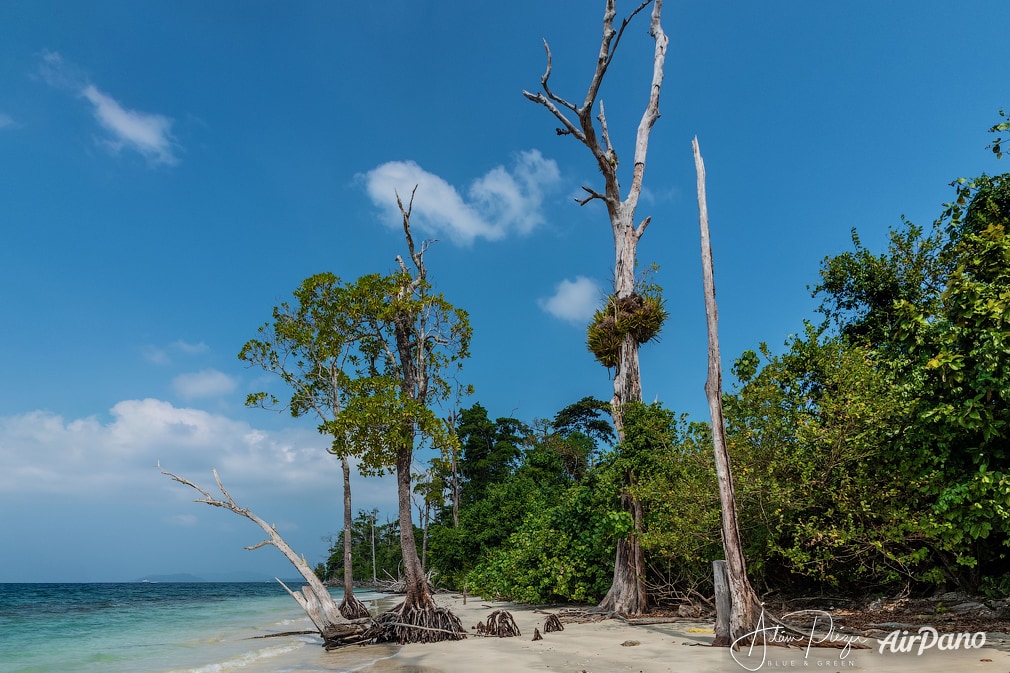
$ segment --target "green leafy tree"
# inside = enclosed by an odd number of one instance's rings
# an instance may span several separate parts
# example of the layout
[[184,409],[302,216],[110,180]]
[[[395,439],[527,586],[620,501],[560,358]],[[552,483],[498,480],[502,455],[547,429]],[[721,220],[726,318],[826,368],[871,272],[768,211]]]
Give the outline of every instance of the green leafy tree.
[[[1010,457],[1007,453],[1010,389],[1010,247],[1006,233],[1010,222],[1010,175],[976,177],[952,182],[956,192],[929,234],[910,224],[892,235],[889,253],[875,257],[862,249],[826,260],[822,270],[822,306],[846,339],[875,350],[880,375],[892,381],[889,396],[902,402],[906,413],[890,446],[892,463],[914,487],[910,497],[923,501],[923,528],[932,540],[928,556],[935,569],[926,579],[954,581],[969,589],[1010,571],[1006,550],[1010,537]],[[1006,130],[997,124],[991,131]]]
[[237,356],[249,364],[278,376],[292,390],[289,400],[282,404],[274,395],[264,392],[251,393],[246,400],[247,406],[289,410],[293,417],[314,416],[319,422],[318,431],[331,437],[330,451],[340,455],[343,479],[345,548],[344,598],[339,607],[343,617],[354,619],[368,616],[368,608],[354,597],[351,570],[351,497],[348,452],[340,449],[348,444],[347,436],[337,423],[356,387],[355,375],[362,366],[376,357],[366,323],[360,317],[374,309],[376,297],[371,294],[372,280],[346,285],[332,273],[320,273],[305,279],[294,293],[295,304],[284,303],[273,309],[273,320],[259,328],[260,338],[248,341]]
[[[391,468],[396,474],[400,535],[407,595],[399,609],[395,631],[400,642],[460,637],[461,628],[453,614],[435,607],[418,553],[412,519],[411,470],[415,448],[423,444],[445,449],[457,440],[436,413],[436,408],[470,391],[457,383],[463,360],[468,357],[471,330],[467,313],[449,303],[442,294],[433,291],[423,258],[429,243],[416,247],[409,227],[413,196],[406,208],[397,196],[411,267],[398,255],[399,271],[389,276],[371,279],[369,296],[376,300],[367,304],[362,319],[369,329],[364,351],[373,357],[365,360],[342,413],[334,419],[335,437],[347,440],[334,446],[341,455],[357,454],[364,469],[379,471]],[[438,631],[410,629],[414,625]]]

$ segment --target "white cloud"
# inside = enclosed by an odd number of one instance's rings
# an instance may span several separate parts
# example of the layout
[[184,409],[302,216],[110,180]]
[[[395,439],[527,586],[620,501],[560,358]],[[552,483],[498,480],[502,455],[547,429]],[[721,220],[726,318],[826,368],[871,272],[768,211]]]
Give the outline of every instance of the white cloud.
[[13,118],[6,114],[0,113],[0,129],[9,128],[16,126],[15,122]]
[[137,152],[152,165],[174,165],[178,163],[177,153],[178,145],[171,133],[172,119],[160,114],[143,112],[127,108],[118,101],[92,84],[79,68],[66,62],[58,52],[44,51],[41,57],[37,71],[38,77],[53,87],[69,91],[87,100],[92,106],[92,112],[97,122],[108,134],[100,143],[116,154],[125,148]]
[[479,236],[491,241],[502,239],[510,233],[527,234],[544,222],[542,207],[545,194],[555,188],[561,180],[556,161],[544,158],[537,149],[519,153],[511,171],[500,165],[472,183],[464,196],[452,185],[442,178],[425,170],[414,161],[396,161],[382,164],[362,176],[368,196],[381,210],[384,221],[398,226],[402,220],[395,200],[398,193],[406,206],[412,190],[417,186],[412,215],[412,224],[424,231],[435,236],[445,235],[456,244],[469,245]]
[[[331,494],[341,484],[340,461],[326,452],[327,440],[310,428],[268,432],[227,417],[192,408],[177,407],[168,402],[154,399],[120,401],[112,408],[109,422],[93,417],[69,420],[47,411],[36,411],[14,416],[0,417],[0,493],[60,497],[83,497],[114,502],[129,497],[149,496],[152,488],[173,493],[181,503],[195,495],[157,473],[156,464],[207,487],[214,486],[210,470],[216,466],[226,484],[238,500],[241,490],[303,496]],[[358,487],[362,494],[389,486],[389,482],[369,479],[367,487]],[[187,524],[188,518],[175,520],[176,525]]]
[[588,322],[601,303],[603,294],[601,287],[595,281],[583,276],[577,276],[574,281],[566,279],[557,284],[553,296],[537,301],[541,309],[557,318],[576,324],[583,324]]
[[215,369],[207,369],[202,371],[181,374],[173,379],[172,384],[174,390],[185,399],[190,400],[198,398],[216,397],[230,393],[237,387],[237,382],[234,378]]
[[163,115],[141,112],[125,108],[117,101],[89,84],[82,90],[81,95],[92,103],[94,116],[99,123],[111,136],[102,143],[117,153],[124,147],[131,149],[139,153],[153,165],[174,165],[179,162],[175,154],[175,142],[171,132],[172,121]]

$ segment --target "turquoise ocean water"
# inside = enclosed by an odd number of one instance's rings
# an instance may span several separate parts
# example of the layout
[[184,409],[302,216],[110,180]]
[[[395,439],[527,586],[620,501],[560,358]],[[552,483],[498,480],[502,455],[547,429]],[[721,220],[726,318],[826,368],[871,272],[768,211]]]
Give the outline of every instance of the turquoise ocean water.
[[[255,637],[313,628],[295,601],[276,582],[272,583],[133,583],[111,584],[0,584],[0,673],[228,673],[303,672],[320,670],[347,671],[358,669],[369,657],[324,655],[318,636],[304,635],[260,639]],[[379,600],[380,594],[355,594],[365,602]],[[342,592],[332,591],[339,601]]]

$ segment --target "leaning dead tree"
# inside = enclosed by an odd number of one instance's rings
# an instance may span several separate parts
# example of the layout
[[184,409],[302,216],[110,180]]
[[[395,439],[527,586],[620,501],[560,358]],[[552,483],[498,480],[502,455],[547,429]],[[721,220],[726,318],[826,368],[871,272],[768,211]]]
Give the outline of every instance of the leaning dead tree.
[[238,505],[224,486],[216,470],[212,472],[223,499],[215,497],[208,491],[189,480],[161,469],[161,473],[175,481],[199,492],[203,496],[194,501],[230,511],[254,522],[268,535],[267,539],[245,549],[252,550],[267,546],[273,546],[283,554],[308,583],[299,590],[292,590],[281,581],[277,580],[299,604],[309,617],[324,640],[324,646],[328,649],[343,645],[374,641],[379,631],[370,617],[350,620],[342,616],[330,593],[301,556],[295,553],[274,528],[248,509]]
[[[636,225],[635,216],[642,188],[650,133],[659,116],[659,99],[668,40],[661,25],[662,0],[645,0],[615,29],[616,0],[607,0],[597,64],[583,101],[575,104],[551,90],[552,56],[548,42],[544,41],[547,63],[541,82],[542,92],[523,91],[526,98],[547,108],[562,125],[556,129],[558,135],[574,137],[590,150],[604,179],[603,192],[583,185],[586,196],[578,201],[582,206],[597,199],[606,205],[615,244],[614,290],[603,309],[597,312],[588,331],[589,348],[603,365],[614,370],[614,391],[611,408],[619,440],[624,441],[623,405],[629,401],[642,401],[638,346],[656,337],[667,315],[657,292],[642,292],[636,280],[637,245],[652,219],[648,216]],[[629,21],[653,2],[649,33],[655,41],[652,79],[648,101],[637,130],[630,186],[625,197],[618,176],[618,156],[612,144],[602,99],[594,121],[594,112],[603,82]],[[649,607],[644,579],[645,565],[639,539],[642,531],[644,515],[641,504],[626,491],[621,503],[631,516],[635,526],[629,538],[619,541],[616,555],[613,585],[600,606],[602,610],[626,614],[641,614]],[[631,486],[635,475],[628,474],[625,486]]]
[[[730,607],[727,632],[716,633],[715,646],[730,647],[738,638],[755,631],[761,612],[761,604],[749,582],[739,531],[734,488],[726,439],[722,403],[722,387],[720,353],[718,335],[718,309],[716,301],[711,243],[709,233],[704,164],[696,137],[692,143],[696,168],[701,240],[701,253],[708,336],[708,375],[705,388],[710,414],[721,510],[722,534],[726,562]],[[720,622],[726,624],[724,617]]]

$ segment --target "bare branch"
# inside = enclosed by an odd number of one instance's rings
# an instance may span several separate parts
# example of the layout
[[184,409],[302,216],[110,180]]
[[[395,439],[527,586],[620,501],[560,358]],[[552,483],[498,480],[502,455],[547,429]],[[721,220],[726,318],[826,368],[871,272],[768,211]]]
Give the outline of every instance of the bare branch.
[[625,29],[632,19],[646,7],[653,0],[644,0],[637,8],[622,21],[622,24],[615,38],[608,57],[608,65],[613,58]]
[[269,540],[265,540],[253,545],[249,546],[245,546],[244,549],[252,551],[261,548],[265,546],[273,546],[273,542]]
[[599,199],[608,202],[609,200],[607,196],[596,191],[587,186],[582,186],[582,189],[590,195],[582,199],[575,198],[576,202],[583,206],[594,199]]
[[660,116],[659,109],[659,98],[664,76],[663,70],[668,43],[668,39],[663,30],[660,19],[662,4],[662,0],[655,0],[650,25],[650,34],[655,40],[654,67],[649,101],[641,119],[637,132],[632,183],[629,192],[628,200],[634,208],[636,204],[641,190],[650,133],[653,126]]
[[603,33],[597,65],[586,95],[581,111],[590,110],[594,107],[595,101],[604,76],[612,58],[611,43],[616,34],[612,24],[616,13],[616,0],[607,0],[606,8],[603,23]]
[[605,114],[603,101],[601,99],[599,108],[601,109],[597,118],[600,122],[601,126],[601,132],[606,148],[607,157],[611,160],[612,165],[616,168],[617,162],[617,157],[611,142]]
[[573,111],[578,115],[580,110],[572,103],[552,92],[549,87],[548,81],[552,71],[552,54],[550,50],[548,42],[544,38],[544,44],[547,60],[547,64],[545,72],[541,79],[542,88],[547,95],[549,99]]
[[651,221],[651,216],[647,216],[639,225],[635,230],[635,235],[637,239],[641,238]]
[[563,124],[564,128],[557,128],[558,135],[572,135],[582,142],[586,142],[585,134],[568,119],[563,112],[561,112],[555,104],[541,93],[534,94],[524,90],[523,95],[528,99],[544,106]]

